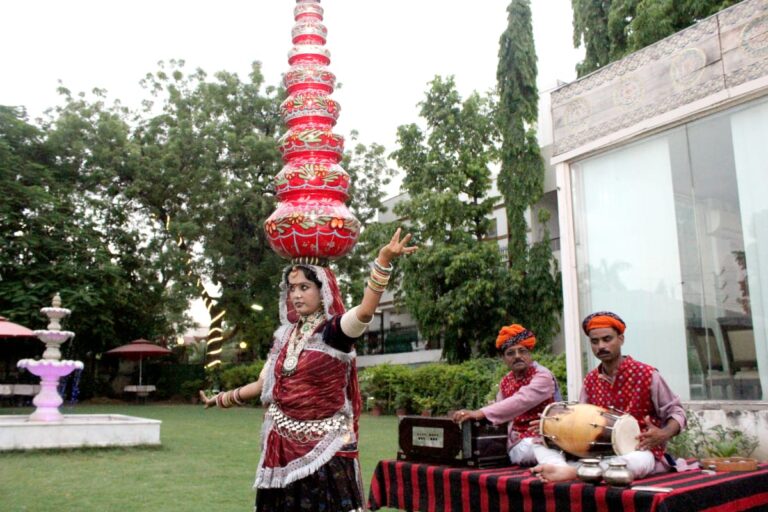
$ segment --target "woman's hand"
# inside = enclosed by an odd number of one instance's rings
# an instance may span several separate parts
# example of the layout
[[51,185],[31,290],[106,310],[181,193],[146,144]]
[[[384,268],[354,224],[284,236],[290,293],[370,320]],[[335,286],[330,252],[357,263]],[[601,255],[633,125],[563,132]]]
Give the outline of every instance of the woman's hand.
[[400,240],[401,228],[398,228],[387,245],[383,246],[380,250],[377,258],[380,265],[387,267],[393,260],[402,255],[407,255],[415,252],[418,248],[418,246],[406,246],[413,236],[411,234],[407,234]]
[[210,407],[215,407],[216,405],[216,394],[209,398],[204,391],[200,390],[199,392],[199,396],[200,400],[203,404],[206,409]]

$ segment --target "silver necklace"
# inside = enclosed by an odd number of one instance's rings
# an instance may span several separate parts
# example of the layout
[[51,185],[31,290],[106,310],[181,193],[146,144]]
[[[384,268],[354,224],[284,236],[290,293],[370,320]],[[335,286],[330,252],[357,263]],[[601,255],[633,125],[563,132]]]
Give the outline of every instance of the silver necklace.
[[321,312],[317,312],[302,318],[298,327],[293,330],[288,346],[282,368],[283,375],[290,375],[294,373],[298,365],[299,357],[304,348],[305,344],[322,320],[323,316]]

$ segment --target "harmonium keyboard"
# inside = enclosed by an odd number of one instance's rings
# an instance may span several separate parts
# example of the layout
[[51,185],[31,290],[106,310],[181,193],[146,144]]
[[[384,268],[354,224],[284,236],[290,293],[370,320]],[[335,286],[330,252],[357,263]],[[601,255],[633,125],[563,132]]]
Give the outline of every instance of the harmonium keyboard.
[[398,460],[432,463],[479,468],[489,468],[509,466],[510,464],[506,447],[507,439],[507,424],[495,426],[485,420],[477,421],[465,421],[460,426],[447,417],[401,416],[399,423],[399,443]]

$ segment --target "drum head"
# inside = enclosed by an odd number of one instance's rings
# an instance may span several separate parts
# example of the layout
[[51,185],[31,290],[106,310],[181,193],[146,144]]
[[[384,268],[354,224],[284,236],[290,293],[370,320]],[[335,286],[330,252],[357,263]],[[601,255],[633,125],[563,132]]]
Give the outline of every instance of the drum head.
[[624,455],[637,449],[638,442],[637,437],[640,433],[638,421],[632,416],[628,414],[623,414],[616,422],[613,427],[612,436],[612,443],[614,450],[617,455]]

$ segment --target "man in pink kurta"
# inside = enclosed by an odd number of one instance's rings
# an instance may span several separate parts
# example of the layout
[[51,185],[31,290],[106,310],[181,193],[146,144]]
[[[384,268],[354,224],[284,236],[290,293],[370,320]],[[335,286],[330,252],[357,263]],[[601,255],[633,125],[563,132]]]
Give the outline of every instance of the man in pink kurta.
[[530,428],[531,421],[537,420],[543,410],[559,396],[556,380],[551,372],[546,368],[532,361],[531,351],[536,343],[535,335],[518,323],[502,328],[496,341],[496,347],[510,371],[501,381],[495,403],[474,411],[461,410],[454,413],[453,420],[459,423],[468,420],[486,419],[495,425],[508,423],[508,449],[510,460],[513,464],[529,465],[548,460],[551,450],[543,446],[537,432]]

